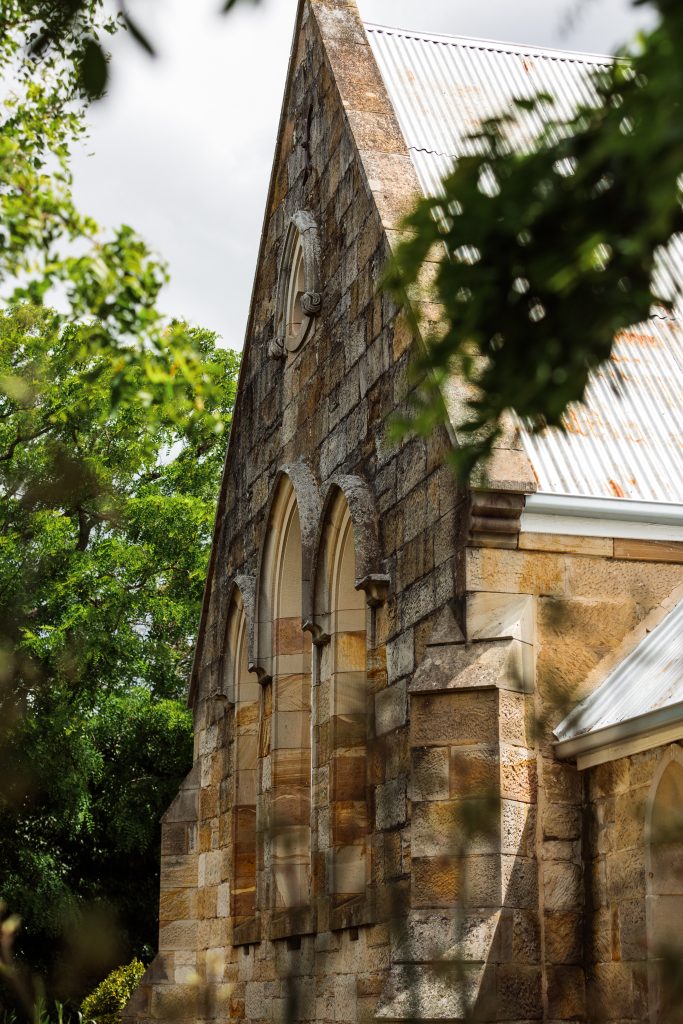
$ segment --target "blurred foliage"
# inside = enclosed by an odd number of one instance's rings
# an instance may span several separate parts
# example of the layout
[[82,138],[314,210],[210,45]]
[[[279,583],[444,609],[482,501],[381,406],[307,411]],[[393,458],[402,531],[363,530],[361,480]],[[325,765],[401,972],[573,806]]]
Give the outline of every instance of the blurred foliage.
[[[117,0],[115,16],[105,16],[103,0],[3,0],[0,16],[0,36],[12,36],[14,51],[21,50],[34,66],[43,62],[52,62],[57,58],[68,63],[73,71],[74,79],[83,95],[94,100],[102,95],[108,83],[110,57],[103,43],[103,36],[120,28],[127,30],[138,46],[153,58],[156,54],[154,44],[131,13],[130,4]],[[227,13],[244,0],[222,0],[217,6],[217,10]],[[261,0],[249,0],[254,5]]]
[[[405,222],[406,235],[387,274],[387,284],[426,341],[426,352],[414,362],[415,397],[409,415],[398,423],[398,431],[428,432],[447,418],[440,390],[448,377],[459,377],[467,396],[456,427],[460,445],[454,456],[456,469],[465,478],[501,435],[506,414],[511,409],[535,430],[558,425],[569,403],[582,400],[590,371],[610,357],[615,333],[648,317],[653,306],[670,313],[675,294],[661,294],[653,282],[657,250],[683,229],[681,186],[683,160],[683,6],[676,0],[655,0],[660,24],[637,42],[628,57],[593,75],[594,103],[580,106],[568,121],[557,116],[552,96],[518,100],[514,109],[484,123],[474,137],[476,153],[458,159],[439,196],[421,199]],[[546,125],[531,143],[515,141],[529,136],[540,119]]]
[[90,349],[91,326],[78,327],[46,308],[21,304],[0,315],[0,537],[0,896],[24,922],[15,942],[18,954],[48,974],[52,993],[71,993],[112,963],[155,943],[159,853],[158,822],[191,763],[191,721],[182,705],[200,607],[224,449],[224,436],[215,430],[216,417],[227,423],[234,401],[238,355],[216,347],[213,334],[174,323],[167,330],[169,348],[177,335],[187,337],[212,384],[204,415],[177,417],[184,400],[192,407],[192,387],[151,398],[146,365],[126,362],[120,401],[111,403],[122,369],[107,353]]
[[84,1024],[91,1022],[95,1024],[119,1024],[120,1014],[141,978],[145,970],[144,964],[139,959],[134,959],[131,963],[113,970],[82,1003],[81,1010]]
[[[0,11],[0,285],[7,307],[0,317],[0,894],[9,908],[13,949],[32,970],[44,971],[48,995],[81,993],[114,964],[155,944],[159,853],[158,821],[191,761],[191,724],[182,703],[198,616],[225,440],[234,397],[237,355],[217,348],[213,334],[166,320],[157,307],[167,270],[128,225],[107,233],[74,205],[70,166],[72,150],[87,137],[87,102],[104,87],[107,66],[101,41],[126,20],[107,16],[99,0],[7,0]],[[41,1004],[41,986],[14,959],[3,975],[13,982],[15,1007],[30,1018]]]

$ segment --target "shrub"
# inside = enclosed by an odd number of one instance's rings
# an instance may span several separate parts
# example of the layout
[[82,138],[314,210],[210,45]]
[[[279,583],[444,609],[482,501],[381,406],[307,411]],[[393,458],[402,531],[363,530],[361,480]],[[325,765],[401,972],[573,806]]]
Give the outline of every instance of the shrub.
[[138,959],[134,959],[131,963],[114,969],[81,1004],[81,1008],[84,1024],[120,1024],[120,1014],[142,977],[146,966]]

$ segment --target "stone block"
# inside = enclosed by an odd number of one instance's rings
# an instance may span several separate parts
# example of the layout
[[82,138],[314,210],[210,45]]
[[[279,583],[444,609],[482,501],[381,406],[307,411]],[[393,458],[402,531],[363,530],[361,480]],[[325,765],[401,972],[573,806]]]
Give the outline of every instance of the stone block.
[[407,691],[406,680],[404,679],[389,686],[375,694],[375,729],[376,735],[383,735],[405,725],[407,718]]
[[461,861],[456,857],[432,857],[420,858],[413,856],[412,861],[411,896],[413,908],[453,908],[460,895]]
[[619,851],[606,858],[606,871],[607,889],[610,899],[618,901],[625,899],[638,899],[645,890],[646,881],[645,852],[643,848],[631,850]]
[[569,1020],[584,1019],[586,1012],[586,992],[584,971],[580,966],[547,966],[547,1002],[549,1019],[558,1020]]
[[170,1020],[181,1021],[194,1018],[198,1009],[199,989],[198,985],[185,985],[166,984],[153,987],[151,1002],[151,1014],[153,1019],[164,1021]]
[[455,798],[472,796],[479,797],[498,794],[499,789],[500,772],[499,751],[498,746],[464,748],[452,746],[450,750],[450,795]]
[[501,965],[496,969],[497,1019],[501,1021],[530,1021],[543,1019],[543,1005],[541,993],[541,973],[540,968],[517,965]]
[[404,823],[406,819],[406,811],[407,787],[405,778],[399,778],[390,781],[375,789],[376,825],[378,829],[387,829],[395,827]]
[[195,916],[197,912],[197,889],[186,887],[173,890],[164,890],[160,891],[159,912],[159,919],[161,923],[172,922],[181,919],[189,919]]
[[412,629],[403,630],[396,638],[389,641],[386,646],[388,683],[392,684],[401,677],[411,674],[415,669],[414,656],[414,642]]
[[502,798],[531,803],[535,803],[537,794],[537,783],[536,760],[534,753],[524,748],[505,744],[500,747],[500,790]]
[[185,856],[170,856],[163,858],[162,864],[160,886],[162,890],[175,890],[182,887],[196,887],[198,883],[198,857],[193,855]]
[[587,1002],[591,1009],[593,1019],[600,1021],[619,1021],[625,1019],[633,1019],[633,997],[632,972],[627,964],[616,962],[595,964],[587,980]]
[[543,834],[545,839],[575,840],[581,836],[581,808],[563,804],[551,804],[546,805],[543,810]]
[[574,558],[568,560],[568,590],[573,596],[593,598],[600,596],[620,600],[626,593],[647,611],[655,607],[681,583],[682,571],[680,565],[651,564],[615,559],[611,561],[597,558]]
[[501,884],[503,905],[507,907],[528,909],[538,907],[538,873],[536,860],[528,857],[503,855],[500,859],[501,865]]
[[[644,893],[639,899],[623,900],[618,906],[619,940],[621,959],[625,961],[635,961],[646,960],[648,955],[647,946],[646,900]],[[674,931],[676,937],[680,936],[681,919],[680,915],[683,910],[683,899],[676,908],[676,925]]]
[[561,555],[479,548],[469,548],[466,557],[467,591],[487,591],[544,596],[563,596],[566,590],[566,558]]
[[412,852],[414,857],[438,857],[446,855],[457,855],[468,856],[486,854],[497,850],[499,843],[496,826],[496,808],[492,810],[489,802],[472,799],[464,801],[435,801],[419,803],[413,807],[412,822]]
[[536,853],[536,822],[537,816],[536,807],[527,803],[504,799],[500,801],[500,844],[501,852],[510,855],[525,857],[533,857]]
[[355,1024],[357,1007],[357,984],[355,975],[341,975],[334,978],[334,1020],[351,1024]]
[[572,910],[581,904],[582,894],[582,872],[580,866],[571,863],[546,861],[543,865],[543,872],[544,904],[547,911],[563,911]]
[[159,948],[163,951],[188,950],[193,951],[197,949],[198,922],[193,920],[176,920],[160,925],[159,931]]
[[511,915],[511,937],[510,958],[513,963],[528,964],[538,964],[541,959],[541,937],[537,909],[515,909]]
[[546,958],[549,963],[558,964],[580,964],[582,957],[582,938],[583,916],[577,909],[564,911],[546,911],[544,918]]
[[520,550],[539,551],[608,557],[612,557],[614,549],[614,542],[612,538],[594,537],[584,537],[568,535],[527,532],[523,530],[520,534],[518,544]]
[[417,802],[425,800],[447,800],[451,794],[449,749],[445,747],[436,748],[414,749],[412,756],[412,768],[410,788],[410,797],[413,802]]
[[431,746],[481,744],[494,744],[498,738],[498,704],[496,691],[458,691],[446,693],[411,695],[411,745],[416,746]]

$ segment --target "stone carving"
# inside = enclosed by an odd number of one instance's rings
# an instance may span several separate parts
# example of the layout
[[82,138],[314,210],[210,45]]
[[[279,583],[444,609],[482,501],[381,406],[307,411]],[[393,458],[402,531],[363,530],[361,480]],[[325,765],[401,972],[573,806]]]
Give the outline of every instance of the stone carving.
[[299,210],[292,216],[285,240],[279,268],[276,300],[275,333],[269,345],[269,354],[275,358],[285,358],[288,352],[298,351],[310,332],[312,320],[320,313],[322,302],[320,275],[320,240],[317,224],[309,210]]

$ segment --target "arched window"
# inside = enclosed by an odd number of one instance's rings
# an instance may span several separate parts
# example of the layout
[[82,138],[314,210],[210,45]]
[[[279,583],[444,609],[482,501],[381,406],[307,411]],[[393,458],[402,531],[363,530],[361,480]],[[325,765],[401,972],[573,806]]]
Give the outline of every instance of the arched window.
[[230,689],[234,703],[234,735],[233,850],[231,898],[231,913],[238,938],[240,928],[256,916],[256,804],[257,782],[257,738],[259,714],[259,686],[257,678],[248,669],[248,642],[245,609],[240,591],[235,588],[228,615],[227,636],[227,654],[231,684]]
[[683,805],[683,752],[679,746],[671,746],[654,784],[650,808],[648,863],[647,918],[650,1024],[675,1024],[683,1021],[683,1007],[680,996],[680,966],[683,955]]
[[308,210],[300,210],[295,213],[291,219],[285,238],[279,265],[275,312],[275,331],[269,347],[270,356],[282,358],[299,349],[309,334],[313,318],[319,314],[322,303],[320,279],[320,241],[316,221]]
[[290,275],[285,315],[285,336],[288,341],[297,337],[300,333],[304,317],[302,302],[305,291],[304,266],[303,250],[300,238],[297,234]]
[[[264,892],[269,892],[268,905],[276,910],[310,906],[311,895],[311,637],[302,630],[302,554],[300,521],[294,490],[286,479],[280,487],[272,511],[263,555],[259,594],[258,628],[259,660],[270,678],[263,690],[263,716],[259,744],[263,814],[259,819],[259,839],[264,851]],[[273,868],[268,878],[268,864]]]
[[[367,784],[369,719],[367,671],[366,600],[363,592],[356,589],[356,566],[353,523],[344,496],[339,492],[326,519],[321,563],[316,589],[316,601],[320,623],[329,640],[321,658],[320,680],[322,692],[329,692],[329,727],[331,740],[327,747],[329,759],[331,874],[330,881],[334,907],[339,907],[365,892],[369,877],[368,835],[369,831],[369,789]],[[321,745],[321,758],[326,746]]]

